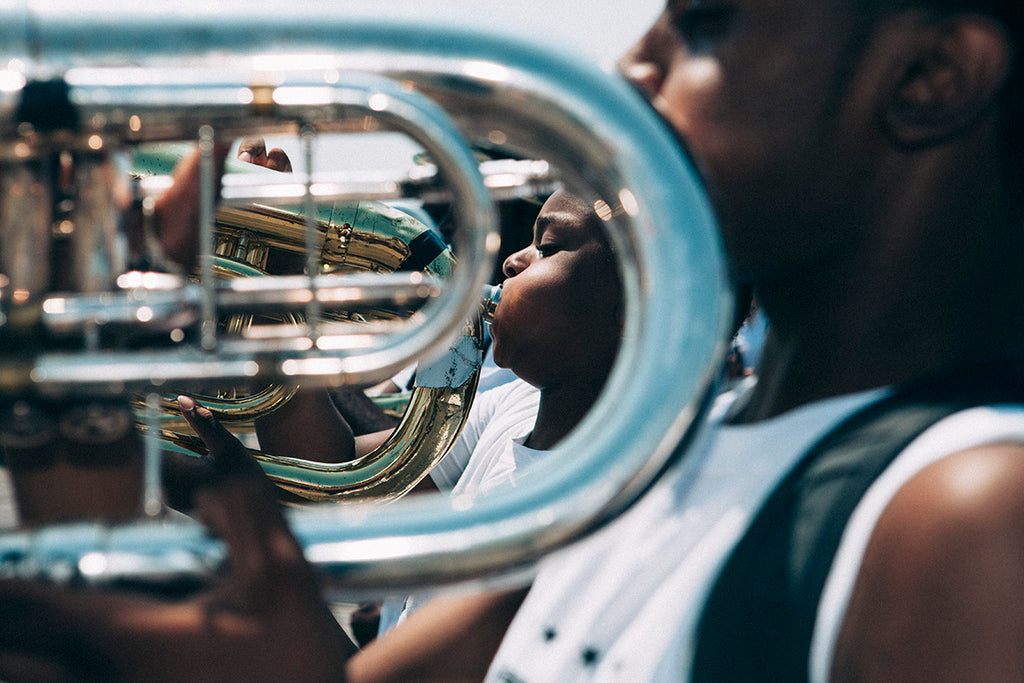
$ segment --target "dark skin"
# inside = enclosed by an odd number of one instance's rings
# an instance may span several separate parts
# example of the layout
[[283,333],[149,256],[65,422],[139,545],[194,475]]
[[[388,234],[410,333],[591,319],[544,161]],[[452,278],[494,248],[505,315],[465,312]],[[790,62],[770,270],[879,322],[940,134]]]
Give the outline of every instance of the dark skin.
[[[317,583],[276,504],[273,488],[243,447],[189,398],[181,397],[182,414],[217,454],[211,458],[178,464],[192,467],[190,478],[198,487],[193,500],[196,514],[226,544],[233,559],[227,579],[193,599],[177,602],[133,595],[82,591],[60,595],[46,585],[4,585],[0,609],[6,629],[0,636],[0,668],[8,680],[77,680],[83,678],[110,680],[284,680],[300,669],[306,680],[335,680],[347,654],[355,650],[319,597]],[[287,652],[272,652],[263,644],[274,641],[288,642]],[[236,663],[218,655],[231,650],[241,657]],[[146,671],[159,661],[155,671]]]
[[[742,420],[763,419],[822,398],[902,381],[980,359],[1022,356],[1015,323],[1021,315],[1020,181],[1004,163],[997,97],[1007,78],[1013,46],[995,21],[970,12],[941,16],[913,9],[875,16],[850,0],[733,0],[725,5],[675,1],[622,65],[691,147],[705,174],[735,274],[753,286],[772,323],[759,381]],[[834,680],[1020,680],[1024,675],[1024,576],[1024,445],[997,443],[954,454],[916,474],[893,498],[872,535],[837,644],[831,672]],[[464,652],[476,661],[490,660],[489,643],[469,642]],[[355,675],[376,659],[355,657],[348,671]],[[445,636],[427,629],[419,646]]]
[[872,535],[831,666],[834,680],[1008,681],[1022,679],[1024,667],[1018,644],[1024,631],[1024,592],[1020,588],[1024,575],[1024,546],[1021,541],[1024,506],[1020,493],[1024,477],[1024,451],[1018,443],[998,443],[961,452],[925,469],[902,488],[882,517]]
[[[707,173],[734,271],[753,285],[772,323],[758,382],[742,420],[758,420],[825,397],[899,382],[982,359],[1022,356],[1015,324],[1021,305],[1020,181],[1003,162],[996,97],[1007,77],[1013,49],[996,23],[973,13],[940,17],[913,9],[865,22],[849,2],[734,2],[728,20],[711,21],[683,3],[668,11],[624,63],[688,142]],[[893,499],[872,536],[837,646],[831,674],[834,680],[1019,680],[1024,674],[1022,605],[1024,601],[1024,444],[998,443],[952,455],[915,476]],[[734,148],[750,145],[745,157]]]
[[[10,473],[20,522],[29,526],[73,520],[96,518],[111,520],[129,520],[139,515],[142,499],[142,445],[140,435],[134,429],[112,443],[84,444],[58,435],[52,440],[33,448],[8,448],[4,450],[5,463]],[[61,491],[63,495],[55,496],[53,491]]]
[[292,164],[286,152],[280,148],[267,149],[265,139],[261,137],[250,137],[242,140],[238,148],[237,158],[246,162],[283,172],[292,172]]
[[[46,609],[62,620],[61,628],[33,631],[30,637],[0,634],[0,672],[24,680],[44,679],[51,673],[97,675],[109,680],[184,680],[200,675],[205,680],[326,680],[342,677],[353,681],[480,680],[528,589],[520,588],[484,593],[465,593],[430,601],[397,628],[357,653],[320,599],[316,583],[272,498],[274,493],[245,449],[204,409],[185,397],[178,399],[186,418],[211,449],[204,459],[170,460],[167,477],[183,507],[192,507],[227,545],[232,563],[226,576],[210,589],[177,604],[138,596],[77,593],[70,595],[40,585],[22,593],[20,584],[0,584],[0,604],[9,604],[8,617],[13,625]],[[545,396],[527,446],[550,449],[573,428],[599,394],[616,352],[620,327],[620,283],[600,222],[588,206],[560,192],[547,202],[535,227],[533,243],[505,260],[506,291],[494,319],[495,354],[541,387]],[[321,410],[333,409],[325,392],[308,392],[302,401],[324,400]],[[302,438],[307,447],[326,433],[325,422]],[[278,661],[278,648],[292,649],[294,641],[303,645]],[[120,654],[128,642],[133,654]],[[234,667],[235,656],[247,660]]]
[[597,399],[617,351],[621,327],[621,288],[599,219],[582,201],[560,191],[546,201],[535,224],[532,244],[506,258],[504,269],[506,277],[492,326],[495,362],[541,390],[537,420],[525,445],[541,450],[551,448],[579,422]]
[[[502,266],[506,278],[492,327],[495,361],[542,390],[537,419],[525,445],[541,450],[552,448],[577,425],[598,397],[617,350],[620,328],[620,284],[596,214],[585,205],[565,193],[557,193],[545,203],[535,223],[532,244],[509,255]],[[362,456],[381,444],[391,434],[390,430],[357,436],[325,391],[304,391],[281,409],[256,421],[261,447],[272,452],[328,462]],[[414,493],[437,491],[433,479],[427,476],[416,485]],[[506,625],[513,612],[506,610],[486,622]],[[399,647],[408,628],[417,628],[418,620],[399,630]],[[506,597],[517,606],[524,593],[518,591]],[[383,646],[388,653],[393,646],[386,642]],[[365,671],[369,672],[383,664],[377,663]],[[452,642],[461,649],[465,643]],[[301,452],[294,449],[301,442]]]
[[215,420],[210,412],[187,397],[179,397],[182,414],[210,448],[211,454],[201,459],[186,456],[171,460],[167,468],[181,505],[188,508],[226,545],[231,559],[226,574],[209,588],[184,600],[85,590],[63,591],[47,585],[0,580],[0,668],[6,681],[80,680],[175,681],[298,680],[302,681],[479,680],[527,589],[463,595],[432,601],[410,617],[404,625],[359,654],[322,600],[316,578],[289,529],[276,500],[276,491],[243,446]]
[[[581,420],[598,396],[617,351],[620,328],[620,284],[596,214],[577,199],[559,191],[545,203],[536,222],[532,244],[507,257],[503,268],[506,278],[492,326],[495,362],[541,390],[541,401],[535,425],[525,445],[541,450],[552,448]],[[269,452],[327,462],[343,462],[366,454],[385,440],[391,431],[355,436],[324,391],[303,392],[281,409],[256,421],[261,446]],[[428,477],[420,490],[434,488]],[[302,453],[295,452],[296,444],[302,444]]]
[[[991,23],[976,20],[960,32],[907,11],[870,30],[845,1],[828,3],[836,11],[808,13],[806,3],[736,2],[732,19],[703,28],[715,36],[701,39],[699,14],[690,46],[672,26],[690,15],[668,11],[624,62],[690,145],[708,179],[733,269],[743,281],[753,283],[772,323],[768,351],[748,418],[767,417],[819,398],[909,379],[941,367],[991,353],[992,346],[1014,345],[1004,316],[1014,308],[1018,231],[1007,229],[1018,205],[1013,182],[993,160],[998,157],[997,114],[991,103],[1006,74],[1008,55]],[[969,74],[981,82],[961,95],[946,92]],[[963,54],[968,63],[955,69],[942,51]],[[914,353],[890,353],[913,345]],[[809,50],[821,58],[804,59]],[[803,13],[815,19],[795,21]]]

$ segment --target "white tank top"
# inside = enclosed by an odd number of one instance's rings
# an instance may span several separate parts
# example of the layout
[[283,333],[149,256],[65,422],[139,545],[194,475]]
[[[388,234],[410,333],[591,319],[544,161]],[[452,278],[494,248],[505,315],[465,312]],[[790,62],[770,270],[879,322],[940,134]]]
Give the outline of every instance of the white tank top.
[[982,407],[964,410],[944,418],[927,429],[908,445],[868,489],[854,510],[845,528],[819,602],[810,654],[810,681],[827,682],[836,642],[869,539],[883,511],[901,487],[924,468],[951,454],[989,443],[1015,441],[1024,443],[1024,407],[1015,405]]
[[[725,425],[720,421],[730,402],[727,398],[715,407],[704,434],[681,462],[624,516],[605,529],[544,562],[533,587],[500,648],[488,674],[488,681],[677,681],[689,678],[697,620],[721,567],[770,492],[808,449],[844,418],[888,392],[876,390],[814,403],[770,420],[748,425]],[[1024,406],[971,408],[941,420],[916,438],[870,487],[850,518],[819,604],[809,663],[811,681],[826,681],[837,636],[868,539],[881,512],[903,484],[924,467],[960,450],[998,441],[1024,441]]]
[[743,425],[722,424],[722,418],[732,400],[728,395],[719,400],[692,449],[644,498],[618,520],[582,542],[545,560],[528,596],[506,635],[488,674],[488,681],[676,681],[688,679],[694,630],[707,594],[728,554],[772,490],[810,446],[845,417],[885,393],[880,390],[821,401],[762,422]]

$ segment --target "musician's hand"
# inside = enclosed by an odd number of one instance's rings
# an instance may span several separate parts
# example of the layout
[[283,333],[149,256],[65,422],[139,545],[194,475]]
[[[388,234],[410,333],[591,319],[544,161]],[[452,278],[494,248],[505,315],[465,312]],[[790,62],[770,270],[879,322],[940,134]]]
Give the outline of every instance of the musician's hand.
[[225,476],[236,477],[243,472],[251,476],[253,486],[260,482],[266,494],[272,498],[277,491],[263,475],[261,469],[243,444],[232,434],[220,424],[209,409],[187,396],[178,396],[178,404],[182,415],[202,440],[208,454],[202,457],[173,451],[165,451],[162,458],[164,490],[171,506],[182,511],[190,511],[197,506],[197,497],[204,489],[219,486]]
[[[157,201],[155,207],[157,234],[165,255],[188,272],[191,268],[197,255],[198,243],[200,154],[198,148],[177,163],[172,173],[174,183]],[[268,151],[263,137],[244,138],[240,144],[237,156],[240,160],[284,172],[289,172],[293,169],[288,155],[279,147]],[[215,174],[219,180],[223,172],[224,159],[229,149],[228,143],[218,142],[215,146],[214,158],[216,163]]]
[[242,140],[240,144],[237,156],[239,160],[283,172],[292,172],[292,165],[290,159],[285,151],[279,147],[267,151],[265,141],[262,137],[250,137]]
[[189,598],[175,601],[134,593],[60,588],[31,581],[0,580],[0,677],[4,680],[184,680],[225,681],[336,680],[342,676],[344,663],[354,649],[320,597],[316,578],[282,516],[272,487],[246,450],[204,409],[188,399],[179,400],[185,416],[207,443],[211,453],[199,461],[207,474],[195,496],[196,511],[206,525],[225,543],[228,553],[227,574],[214,585]]
[[[155,220],[157,237],[165,256],[189,272],[196,259],[198,252],[200,195],[199,190],[201,156],[197,147],[177,163],[172,172],[173,184],[155,201]],[[223,173],[224,160],[230,147],[225,143],[216,143],[214,151],[215,177],[219,180]]]

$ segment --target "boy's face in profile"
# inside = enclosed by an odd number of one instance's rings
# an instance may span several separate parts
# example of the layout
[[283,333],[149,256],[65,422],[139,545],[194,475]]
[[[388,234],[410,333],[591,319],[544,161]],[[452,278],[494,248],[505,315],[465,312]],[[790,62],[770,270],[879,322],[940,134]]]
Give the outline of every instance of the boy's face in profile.
[[559,191],[544,204],[535,224],[533,244],[507,258],[504,268],[507,277],[492,325],[495,362],[511,369],[523,379],[543,389],[571,377],[574,381],[603,380],[614,358],[620,334],[621,289],[616,264],[603,234],[603,226],[593,209],[571,195]]
[[655,108],[685,140],[705,176],[733,267],[742,279],[756,279],[786,268],[799,268],[849,246],[857,235],[858,189],[874,174],[866,170],[872,141],[865,137],[877,114],[872,103],[885,74],[885,55],[894,49],[891,36],[867,34],[870,26],[851,0],[734,0],[706,2],[670,1],[652,29],[622,60],[622,70],[645,92]]

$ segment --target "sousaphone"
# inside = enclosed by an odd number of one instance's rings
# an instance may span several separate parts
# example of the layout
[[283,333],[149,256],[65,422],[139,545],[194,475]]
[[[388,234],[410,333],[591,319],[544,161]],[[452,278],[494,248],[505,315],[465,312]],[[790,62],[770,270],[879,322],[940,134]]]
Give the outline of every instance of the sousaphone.
[[[633,503],[675,458],[683,457],[692,427],[712,396],[730,331],[732,301],[713,218],[698,176],[670,131],[622,79],[538,46],[476,31],[352,19],[344,16],[294,17],[191,9],[67,13],[55,3],[2,11],[0,90],[0,140],[5,206],[0,254],[4,330],[25,342],[0,350],[0,391],[6,396],[160,394],[167,382],[365,383],[381,379],[421,357],[436,359],[460,342],[467,321],[476,315],[496,244],[495,203],[557,183],[593,204],[619,260],[625,296],[624,340],[603,394],[581,425],[514,489],[477,499],[419,497],[387,506],[357,505],[294,511],[289,520],[329,594],[350,597],[515,572],[607,522]],[[91,211],[93,229],[80,232],[81,254],[104,254],[97,283],[80,278],[70,290],[54,291],[47,274],[22,266],[26,257],[48,264],[56,203],[47,161],[66,152],[101,168],[88,183],[116,204],[121,156],[141,143],[194,138],[203,151],[199,282],[169,284],[145,271],[122,281],[128,265],[117,259],[116,211]],[[458,228],[451,242],[457,261],[448,278],[421,272],[323,274],[308,266],[302,274],[223,279],[215,277],[215,215],[225,207],[271,206],[303,214],[303,259],[317,264],[319,205],[386,200],[409,195],[450,204]],[[11,574],[99,584],[215,573],[223,561],[223,548],[197,524],[142,520],[133,524],[93,523],[17,532],[0,537],[0,567]],[[213,142],[253,133],[297,135],[310,159],[318,137],[331,133],[402,132],[422,147],[433,163],[390,178],[341,171],[231,177],[217,190]],[[416,310],[396,321],[330,321],[323,313],[398,300]],[[218,324],[226,316],[284,312],[301,317],[301,323],[249,326],[246,334],[226,335]],[[126,346],[106,343],[115,330],[145,327],[154,337],[186,330],[182,343]],[[478,164],[472,148],[507,149],[510,159]],[[28,121],[26,112],[61,114]],[[61,335],[75,343],[42,344]]]

